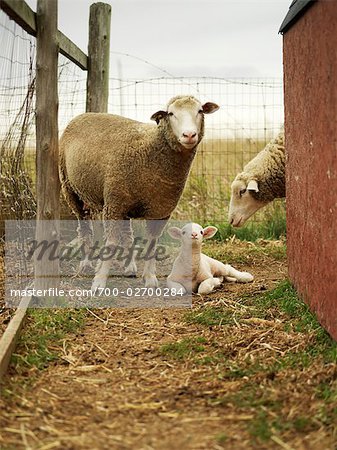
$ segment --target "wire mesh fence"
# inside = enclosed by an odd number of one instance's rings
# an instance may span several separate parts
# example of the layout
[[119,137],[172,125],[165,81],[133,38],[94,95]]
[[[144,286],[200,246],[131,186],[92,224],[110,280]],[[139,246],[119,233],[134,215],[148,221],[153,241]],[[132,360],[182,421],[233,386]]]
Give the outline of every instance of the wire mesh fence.
[[[193,95],[203,102],[210,101],[216,102],[221,107],[218,112],[205,118],[205,136],[199,148],[182,197],[175,212],[175,218],[203,222],[222,222],[226,220],[231,181],[243,167],[279,130],[283,122],[283,92],[281,79],[244,78],[240,79],[210,78],[176,78],[167,76],[142,80],[110,78],[109,112],[149,123],[151,115],[156,111],[163,108],[171,97],[181,94]],[[35,38],[30,36],[0,11],[0,89],[1,209],[1,219],[34,217],[35,211],[35,61],[36,45]],[[59,62],[59,133],[63,131],[70,120],[78,114],[85,112],[86,90],[86,73],[60,55]],[[273,216],[277,204],[263,211],[263,216]],[[71,212],[63,208],[64,218]],[[261,214],[253,220],[261,222]]]
[[5,14],[0,13],[0,39],[1,43],[0,52],[0,145],[1,183],[0,187],[1,213],[1,219],[18,218],[22,219],[33,217],[35,213],[36,203],[32,190],[33,184],[25,167],[25,159],[29,145],[32,140],[32,130],[34,118],[35,67],[35,40],[32,38],[13,22],[9,20]]

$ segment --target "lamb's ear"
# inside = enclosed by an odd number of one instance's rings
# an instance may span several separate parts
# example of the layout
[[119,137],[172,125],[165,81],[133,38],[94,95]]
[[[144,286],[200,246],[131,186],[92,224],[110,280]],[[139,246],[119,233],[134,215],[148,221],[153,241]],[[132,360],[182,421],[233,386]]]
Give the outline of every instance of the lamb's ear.
[[247,189],[249,191],[259,192],[258,184],[256,180],[251,180],[248,182]]
[[204,114],[210,114],[218,110],[219,108],[220,107],[216,104],[211,102],[207,102],[202,106],[202,110]]
[[152,120],[156,121],[157,125],[159,124],[160,120],[164,117],[166,117],[168,113],[165,111],[158,111],[151,116],[151,120]]
[[180,240],[181,238],[181,229],[180,229],[177,227],[169,227],[167,231],[170,236],[174,239]]
[[217,232],[219,230],[216,227],[212,226],[207,226],[207,227],[203,229],[203,238],[206,239],[212,238]]

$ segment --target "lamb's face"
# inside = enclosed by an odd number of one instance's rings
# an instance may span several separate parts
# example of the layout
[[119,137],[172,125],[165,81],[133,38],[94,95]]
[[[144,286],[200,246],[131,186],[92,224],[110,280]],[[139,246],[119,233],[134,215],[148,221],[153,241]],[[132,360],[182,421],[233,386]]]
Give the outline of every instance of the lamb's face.
[[181,229],[174,227],[169,228],[168,232],[172,238],[181,240],[183,245],[186,244],[187,246],[200,247],[203,239],[207,239],[213,237],[217,231],[217,227],[210,226],[203,228],[199,224],[193,223],[188,223]]
[[259,191],[258,187],[258,183],[254,180],[249,181],[248,184],[242,180],[234,180],[231,187],[231,196],[229,208],[228,220],[231,225],[235,227],[240,227],[259,209],[266,205],[269,202],[263,202],[258,200],[253,196],[255,192]]
[[180,96],[170,100],[168,104],[167,111],[159,111],[150,118],[158,123],[165,117],[169,122],[171,129],[179,144],[186,149],[190,150],[196,147],[202,138],[204,118],[204,114],[209,114],[214,112],[219,109],[218,105],[209,102],[202,105],[196,98],[189,96]]

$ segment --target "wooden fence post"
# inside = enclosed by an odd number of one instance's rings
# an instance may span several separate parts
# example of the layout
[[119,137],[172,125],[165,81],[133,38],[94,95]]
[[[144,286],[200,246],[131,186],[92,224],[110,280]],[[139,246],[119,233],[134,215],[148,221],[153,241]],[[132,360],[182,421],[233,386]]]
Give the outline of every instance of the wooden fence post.
[[[59,239],[59,227],[60,207],[59,203],[60,185],[58,171],[58,91],[57,87],[58,75],[58,60],[57,15],[57,0],[38,0],[36,20],[37,24],[36,86],[36,174],[37,204],[37,219],[36,238],[38,242],[45,240],[49,243]],[[59,264],[59,259],[51,261],[47,251],[41,260],[35,260],[35,287],[39,289],[46,289],[52,287],[58,288]]]
[[111,6],[102,2],[92,4],[90,8],[89,29],[88,60],[87,91],[86,112],[107,112],[108,108],[109,80],[109,64],[110,42]]

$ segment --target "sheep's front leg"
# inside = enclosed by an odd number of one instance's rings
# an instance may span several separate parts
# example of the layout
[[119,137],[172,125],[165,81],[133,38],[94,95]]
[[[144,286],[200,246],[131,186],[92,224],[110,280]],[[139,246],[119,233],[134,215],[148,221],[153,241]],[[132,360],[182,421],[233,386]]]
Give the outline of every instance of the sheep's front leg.
[[219,286],[222,282],[223,281],[223,277],[210,277],[212,278],[208,278],[202,282],[200,284],[198,288],[198,293],[204,295],[209,294],[214,288]]
[[[105,247],[110,250],[111,255],[114,255],[116,247],[123,249],[123,253],[125,256],[125,249],[131,248],[133,240],[133,235],[130,220],[107,220],[108,215],[105,208],[103,212],[104,222],[104,229],[106,238]],[[105,288],[111,267],[115,259],[113,258],[106,258],[98,263],[92,286],[92,290],[96,290],[98,288]]]
[[80,262],[79,268],[78,270],[78,274],[82,274],[88,271],[93,268],[92,262],[88,259],[89,251],[93,244],[93,229],[91,220],[87,217],[86,220],[79,220],[77,229],[78,237],[77,241],[80,247],[84,246],[83,247],[84,258]]
[[[137,246],[135,245],[130,246],[132,247],[128,247],[127,248],[128,244],[132,243],[130,239],[128,237],[126,244],[125,250],[127,251],[127,259],[125,263],[124,276],[127,277],[132,278],[136,278],[137,274],[137,267],[135,258],[135,254],[137,251]],[[132,234],[132,240],[134,244],[133,238]],[[132,228],[130,228],[131,230],[131,234],[132,232]]]
[[145,261],[143,273],[143,278],[145,283],[145,287],[158,287],[158,281],[156,275],[156,258],[155,258],[157,242],[159,237],[160,237],[165,226],[168,220],[147,220],[146,223],[147,233],[147,237],[148,241],[147,244],[146,253],[151,249],[151,253],[146,261]]
[[137,266],[135,260],[134,251],[132,254],[130,263],[125,267],[124,275],[127,277],[134,278],[137,276]]

